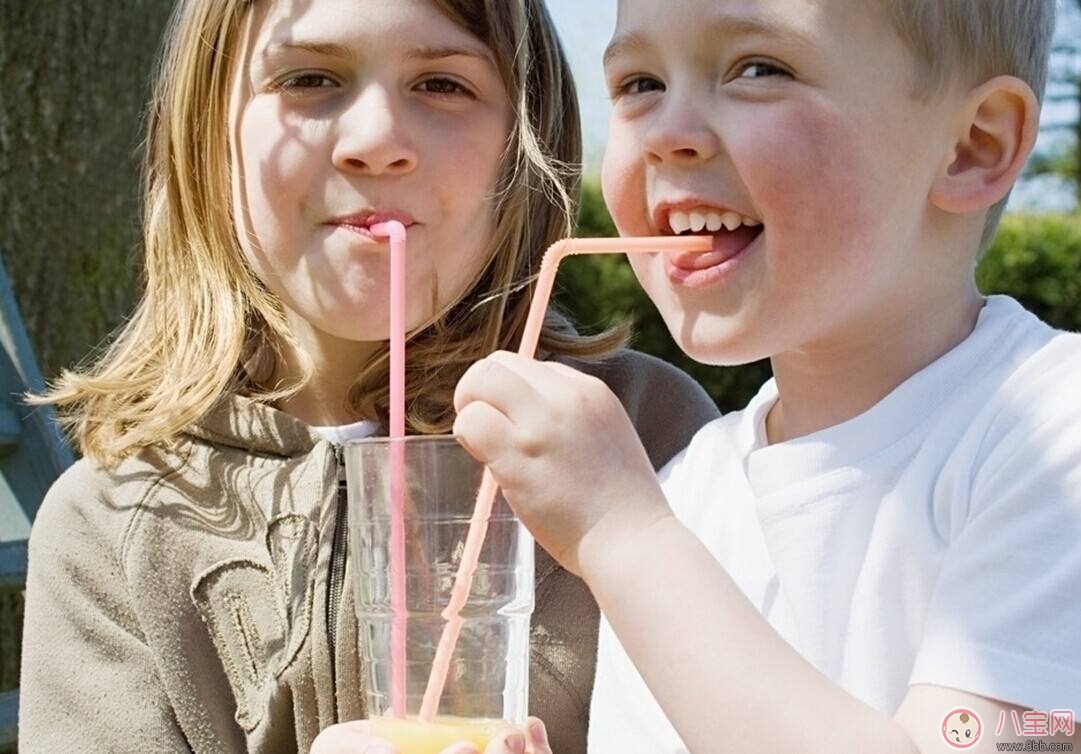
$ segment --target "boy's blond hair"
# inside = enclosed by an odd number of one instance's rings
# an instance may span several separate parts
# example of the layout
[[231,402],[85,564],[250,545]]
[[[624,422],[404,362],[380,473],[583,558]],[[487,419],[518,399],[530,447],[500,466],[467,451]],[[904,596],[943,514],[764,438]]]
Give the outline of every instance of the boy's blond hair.
[[[228,118],[229,96],[245,24],[255,3],[275,0],[179,0],[171,20],[150,111],[145,165],[143,298],[106,352],[85,368],[64,372],[46,395],[31,400],[58,404],[68,429],[85,455],[108,467],[140,448],[173,439],[230,390],[270,403],[296,392],[304,384],[275,385],[283,344],[292,342],[280,304],[252,272],[239,245],[231,215]],[[435,7],[491,48],[515,113],[495,192],[495,228],[484,267],[461,301],[454,302],[410,338],[406,418],[413,432],[448,431],[453,421],[452,399],[454,386],[468,365],[498,348],[515,348],[523,328],[532,288],[528,283],[547,245],[572,232],[579,193],[581,141],[576,95],[569,68],[542,0],[434,0]],[[387,351],[385,346],[358,375],[348,398],[356,415],[385,421],[388,408]],[[589,358],[610,354],[625,341],[621,329],[590,338],[577,337],[562,319],[552,315],[542,336],[542,350]]]
[[[1026,82],[1042,102],[1055,23],[1055,0],[886,0],[887,8],[897,31],[914,55],[917,64],[915,96],[927,99],[957,80],[978,84],[999,75],[1012,75]],[[980,248],[985,248],[993,236],[1007,201],[1007,196],[989,211]]]

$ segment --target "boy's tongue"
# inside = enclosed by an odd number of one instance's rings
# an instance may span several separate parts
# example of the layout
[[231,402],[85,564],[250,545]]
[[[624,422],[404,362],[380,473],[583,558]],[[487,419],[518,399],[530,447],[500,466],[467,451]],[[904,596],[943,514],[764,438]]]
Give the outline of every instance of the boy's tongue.
[[762,231],[762,226],[742,226],[733,231],[722,230],[713,234],[713,250],[706,252],[681,252],[672,256],[671,261],[674,266],[680,269],[691,271],[705,269],[718,265],[736,255],[750,244]]

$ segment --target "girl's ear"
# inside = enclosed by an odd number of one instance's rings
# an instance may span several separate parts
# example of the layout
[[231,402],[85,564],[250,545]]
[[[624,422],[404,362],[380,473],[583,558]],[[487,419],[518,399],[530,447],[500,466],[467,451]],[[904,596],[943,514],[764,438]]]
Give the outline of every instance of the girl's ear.
[[972,90],[962,101],[957,111],[957,128],[952,153],[946,160],[931,189],[930,201],[940,209],[952,213],[970,213],[989,209],[1009,194],[1034,146],[1037,137],[1039,108],[1037,98],[1027,83],[1013,76],[998,76]]

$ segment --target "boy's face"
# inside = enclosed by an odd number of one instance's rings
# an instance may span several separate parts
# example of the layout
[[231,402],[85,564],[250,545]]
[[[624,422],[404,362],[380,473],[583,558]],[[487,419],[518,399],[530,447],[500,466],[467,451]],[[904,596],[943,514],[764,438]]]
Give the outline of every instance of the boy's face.
[[936,273],[923,233],[936,222],[926,197],[935,176],[949,162],[953,95],[940,95],[925,103],[912,98],[914,61],[878,3],[854,3],[849,0],[620,0],[617,27],[604,68],[614,107],[603,171],[603,193],[623,236],[679,233],[697,214],[708,223],[727,219],[726,228],[715,233],[714,252],[699,256],[631,255],[635,271],[682,347],[695,359],[711,363],[740,363],[814,345],[830,347],[868,336],[913,305]]

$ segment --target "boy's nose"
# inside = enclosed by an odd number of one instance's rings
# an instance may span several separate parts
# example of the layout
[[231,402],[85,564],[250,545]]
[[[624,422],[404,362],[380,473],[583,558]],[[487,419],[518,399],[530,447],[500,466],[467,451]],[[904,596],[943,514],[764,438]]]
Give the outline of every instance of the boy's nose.
[[338,125],[338,132],[332,156],[333,163],[340,171],[371,175],[392,175],[409,173],[416,167],[417,154],[412,145],[405,122],[396,110],[391,95],[375,87],[370,87],[360,94],[349,109],[342,113]]
[[709,123],[690,107],[668,107],[659,112],[648,128],[643,141],[643,156],[647,164],[655,166],[671,163],[680,163],[709,160],[721,150],[720,139]]

